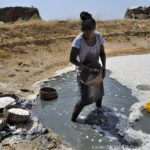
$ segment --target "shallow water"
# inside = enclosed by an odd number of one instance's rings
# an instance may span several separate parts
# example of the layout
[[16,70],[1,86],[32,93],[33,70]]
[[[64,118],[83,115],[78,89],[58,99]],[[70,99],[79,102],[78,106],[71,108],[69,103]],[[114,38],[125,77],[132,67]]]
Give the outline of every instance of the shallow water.
[[[40,97],[37,97],[37,104],[33,110],[39,115],[41,119],[45,124],[46,126],[51,128],[57,133],[65,140],[71,144],[73,148],[80,150],[103,149],[109,149],[109,145],[110,146],[116,145],[118,147],[122,145],[133,146],[138,146],[139,144],[133,139],[128,140],[118,134],[118,130],[116,129],[116,125],[120,120],[124,122],[123,129],[131,127],[130,123],[129,123],[127,118],[129,114],[129,109],[132,104],[138,101],[136,98],[131,95],[131,91],[127,88],[123,86],[116,81],[109,78],[109,71],[104,81],[105,95],[103,99],[103,103],[102,109],[96,110],[95,105],[96,104],[92,104],[84,108],[78,119],[78,123],[72,123],[70,120],[73,109],[75,104],[80,98],[79,88],[76,81],[76,75],[74,71],[72,71],[53,78],[50,78],[48,82],[43,82],[40,87],[44,87],[46,86],[55,88],[57,90],[59,97],[54,100],[49,102],[41,100]],[[148,121],[149,123],[149,114],[144,111],[144,116],[141,120],[137,122],[133,128],[137,130],[142,130],[145,132],[150,133],[148,125],[143,122]],[[87,122],[85,123],[84,121],[86,116]]]

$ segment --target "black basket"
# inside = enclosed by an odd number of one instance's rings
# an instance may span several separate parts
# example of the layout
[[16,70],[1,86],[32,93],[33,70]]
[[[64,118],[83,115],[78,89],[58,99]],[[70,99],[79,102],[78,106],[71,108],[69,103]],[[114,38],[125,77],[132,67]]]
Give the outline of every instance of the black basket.
[[21,115],[12,113],[8,111],[9,109],[14,108],[20,108],[26,110],[26,109],[18,105],[13,105],[15,106],[8,105],[10,106],[6,106],[3,111],[3,115],[5,116],[7,122],[11,124],[16,124],[25,123],[29,120],[30,116],[30,114],[28,115]]
[[58,96],[57,91],[53,88],[48,87],[44,87],[40,89],[40,98],[47,101],[50,100],[56,99]]

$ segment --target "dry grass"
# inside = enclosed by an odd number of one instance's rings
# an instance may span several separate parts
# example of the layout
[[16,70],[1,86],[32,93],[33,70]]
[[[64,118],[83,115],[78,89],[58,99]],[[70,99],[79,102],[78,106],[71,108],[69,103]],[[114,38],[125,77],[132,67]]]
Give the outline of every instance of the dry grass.
[[0,50],[0,59],[5,59],[10,57],[10,56],[6,51],[2,50]]
[[[36,53],[36,51],[46,51],[57,54],[57,52],[63,53],[64,52],[69,52],[70,50],[70,45],[72,40],[80,31],[80,21],[78,20],[57,20],[47,21],[35,20],[31,20],[26,22],[22,21],[18,21],[14,24],[1,24],[0,27],[0,33],[1,31],[0,40],[0,50],[1,48],[0,54],[0,58],[8,58],[8,56],[5,51],[5,48],[9,50],[11,56],[14,56],[16,54],[29,54]],[[150,28],[149,24],[150,22],[149,20],[115,20],[103,21],[97,20],[97,31],[101,32],[105,39],[106,43],[129,42],[131,42],[132,37],[145,38],[149,38],[150,36]],[[145,33],[149,33],[145,35],[142,34]],[[130,38],[128,34],[132,34],[130,36]],[[112,51],[111,54],[112,56]]]

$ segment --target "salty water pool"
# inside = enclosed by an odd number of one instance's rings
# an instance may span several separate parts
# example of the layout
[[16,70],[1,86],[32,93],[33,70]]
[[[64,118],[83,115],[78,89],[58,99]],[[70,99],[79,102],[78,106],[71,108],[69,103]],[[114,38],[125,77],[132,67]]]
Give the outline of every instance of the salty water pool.
[[[113,147],[119,148],[124,145],[129,147],[140,146],[141,143],[127,136],[122,135],[125,130],[131,127],[131,125],[128,120],[129,110],[131,105],[138,101],[136,98],[131,95],[131,91],[114,80],[109,78],[110,71],[107,71],[106,77],[104,81],[105,95],[103,99],[102,108],[97,110],[94,103],[84,108],[79,117],[78,123],[74,123],[70,121],[71,115],[75,104],[80,98],[80,94],[76,79],[76,75],[74,71],[73,71],[62,74],[61,76],[57,76],[49,79],[49,81],[41,83],[41,87],[52,87],[56,89],[58,93],[58,98],[52,101],[42,101],[38,95],[37,100],[37,104],[34,109],[34,110],[45,124],[45,126],[51,128],[55,132],[59,134],[65,141],[69,142],[74,149],[80,150],[103,149],[110,149]],[[144,123],[148,121],[148,113],[144,112],[146,117],[143,118],[132,127],[136,130],[142,130],[145,132],[150,133],[148,125]],[[85,117],[87,118],[87,123],[84,122]]]

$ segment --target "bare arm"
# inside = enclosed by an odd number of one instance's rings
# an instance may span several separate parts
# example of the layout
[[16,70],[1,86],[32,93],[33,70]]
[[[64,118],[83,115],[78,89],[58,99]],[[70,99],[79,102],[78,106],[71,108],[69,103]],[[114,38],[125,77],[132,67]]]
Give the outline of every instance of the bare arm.
[[103,72],[103,79],[106,75],[106,55],[103,43],[100,47],[100,57],[102,62]]
[[88,67],[84,65],[78,61],[77,62],[76,58],[79,53],[79,49],[78,49],[74,47],[72,47],[70,55],[70,62],[77,66],[79,66],[79,67],[81,70],[85,68],[88,69]]
[[106,55],[103,43],[100,47],[100,56],[102,63],[102,65],[105,69],[106,67]]
[[76,58],[79,53],[79,49],[72,47],[70,55],[70,62],[77,66],[80,66],[80,62],[77,61]]

